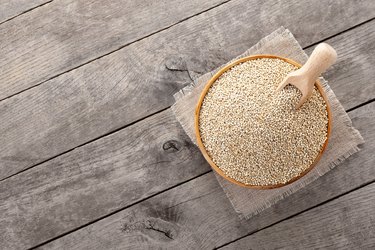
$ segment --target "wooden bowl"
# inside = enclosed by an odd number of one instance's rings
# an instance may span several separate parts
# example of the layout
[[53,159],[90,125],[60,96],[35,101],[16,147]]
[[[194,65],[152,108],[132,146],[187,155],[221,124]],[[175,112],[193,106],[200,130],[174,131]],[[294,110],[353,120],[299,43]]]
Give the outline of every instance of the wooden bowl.
[[211,86],[224,72],[228,70],[234,66],[243,62],[260,58],[274,58],[283,60],[287,62],[300,68],[302,65],[290,59],[273,55],[254,55],[239,59],[227,65],[218,71],[207,83],[205,87],[202,92],[197,105],[195,113],[195,128],[197,143],[201,152],[212,168],[220,175],[227,180],[240,186],[257,189],[271,189],[281,187],[289,184],[299,179],[308,173],[316,164],[318,162],[327,146],[329,137],[331,132],[331,109],[326,95],[319,80],[315,81],[315,85],[322,96],[326,104],[328,116],[327,138],[320,152],[310,167],[303,172],[286,183],[285,184],[267,185],[262,186],[258,185],[248,185],[240,182],[230,177],[226,176],[224,172],[214,163],[206,150],[204,146],[200,135],[199,122],[199,118],[201,106],[205,96]]

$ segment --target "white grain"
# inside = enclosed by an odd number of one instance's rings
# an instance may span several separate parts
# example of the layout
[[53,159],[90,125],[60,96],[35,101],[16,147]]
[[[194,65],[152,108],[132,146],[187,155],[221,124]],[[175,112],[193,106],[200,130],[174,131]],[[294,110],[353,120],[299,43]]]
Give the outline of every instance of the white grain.
[[320,152],[327,138],[328,115],[325,102],[319,91],[315,88],[311,97],[298,111],[293,110],[301,95],[299,90],[289,85],[279,93],[275,93],[275,89],[287,74],[298,68],[280,59],[264,58],[245,62],[234,67],[224,73],[211,87],[204,98],[200,113],[199,124],[202,141],[213,162],[228,176],[242,183],[263,186],[267,185],[284,184],[298,176],[309,168]]

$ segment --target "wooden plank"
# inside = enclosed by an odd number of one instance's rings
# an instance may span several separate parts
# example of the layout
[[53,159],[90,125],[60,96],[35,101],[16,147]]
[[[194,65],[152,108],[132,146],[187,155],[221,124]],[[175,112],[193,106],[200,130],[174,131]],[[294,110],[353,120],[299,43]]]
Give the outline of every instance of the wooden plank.
[[301,214],[297,216],[254,234],[228,245],[221,249],[248,249],[252,248],[261,249],[373,249],[375,245],[375,183],[350,193],[328,203]]
[[[3,226],[0,230],[0,241],[14,246],[25,247],[35,245],[81,226],[127,206],[158,191],[207,171],[209,167],[193,145],[188,144],[183,148],[187,153],[168,154],[161,149],[165,142],[175,139],[177,147],[188,141],[185,134],[174,119],[172,113],[168,110],[114,134],[79,148],[69,153],[0,183],[0,190],[5,190],[0,197],[0,221]],[[113,246],[137,246],[142,249],[149,245],[168,247],[187,246],[194,248],[206,248],[221,245],[334,197],[375,179],[375,175],[373,151],[375,150],[375,131],[369,128],[375,126],[375,102],[350,112],[355,126],[359,129],[367,142],[361,151],[342,164],[301,191],[280,202],[283,206],[278,205],[245,223],[240,221],[212,173],[203,176],[155,197],[144,201],[52,242],[47,248],[99,248],[104,245]],[[135,149],[125,145],[138,145]],[[169,237],[159,231],[169,232]],[[164,146],[173,151],[175,147]],[[149,151],[153,156],[148,156]]]
[[198,0],[188,1],[179,0],[159,1],[153,1],[109,0],[105,1],[87,0],[67,0],[63,1],[55,1],[42,8],[37,9],[8,22],[3,24],[0,31],[1,43],[0,57],[2,71],[0,77],[0,100],[35,85],[48,79],[110,52],[153,33],[166,28],[189,17],[226,1],[227,0],[212,0],[203,2]]
[[23,13],[31,10],[35,8],[51,1],[52,0],[4,0],[0,2],[0,24],[9,20]]
[[[0,180],[93,139],[101,136],[169,106],[173,103],[172,94],[189,82],[191,76],[212,70],[245,50],[263,36],[280,26],[280,21],[261,23],[262,16],[281,14],[287,10],[297,14],[285,16],[281,23],[290,28],[304,46],[318,41],[358,22],[357,16],[349,15],[348,8],[353,1],[341,2],[342,5],[332,5],[330,10],[338,15],[325,15],[326,5],[318,1],[309,3],[295,3],[287,1],[281,6],[253,4],[254,8],[244,8],[249,2],[243,0],[228,3],[182,23],[89,64],[6,100],[0,102],[0,132],[2,136],[0,145]],[[348,65],[341,72],[340,82],[333,78],[332,86],[335,90],[345,85],[338,97],[347,108],[349,104],[358,104],[373,97],[374,87],[371,83],[375,73],[370,66],[375,57],[375,50],[369,49],[375,42],[374,32],[370,32],[374,25],[373,21],[354,29],[341,35],[331,43],[340,49],[338,65],[343,62],[357,61]],[[309,15],[311,8],[327,18],[310,20],[301,18]],[[351,53],[341,53],[346,44],[351,43],[351,38],[358,42],[357,49],[351,47]],[[254,26],[248,26],[250,16],[253,22],[261,25],[261,29]],[[304,20],[305,32],[300,31],[300,19]],[[263,15],[255,15],[253,12],[264,8]],[[361,61],[353,58],[363,58],[368,56],[361,69]],[[362,8],[372,9],[372,1]],[[362,93],[359,97],[351,95],[351,93]],[[359,68],[361,73],[359,78],[356,72]],[[356,39],[365,35],[366,39]],[[355,9],[361,9],[360,3]],[[350,17],[341,18],[342,14]],[[201,25],[208,22],[212,25]]]
[[193,146],[189,139],[175,119],[171,111],[167,110],[132,126],[97,141],[76,149],[63,157],[56,158],[40,166],[9,179],[0,182],[0,245],[4,249],[26,249],[91,221],[95,218],[99,218],[120,208],[128,206],[137,201],[210,170],[197,148]]

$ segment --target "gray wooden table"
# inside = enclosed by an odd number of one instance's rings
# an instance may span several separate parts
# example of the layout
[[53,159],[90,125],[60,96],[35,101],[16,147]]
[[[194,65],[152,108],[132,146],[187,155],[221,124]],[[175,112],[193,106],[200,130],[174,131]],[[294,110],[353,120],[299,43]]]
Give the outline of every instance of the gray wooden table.
[[[141,249],[150,248],[193,249],[273,249],[277,248],[296,249],[322,248],[327,249],[370,249],[375,247],[375,83],[375,4],[374,0],[352,1],[300,1],[196,0],[140,1],[120,0],[105,1],[83,0],[5,0],[0,2],[0,249]],[[338,50],[338,62],[324,75],[367,142],[360,152],[320,179],[248,221],[239,219],[199,151],[189,140],[170,110],[174,93],[191,82],[196,77],[219,66],[242,52],[281,25],[291,30],[308,54],[320,41],[326,41]]]

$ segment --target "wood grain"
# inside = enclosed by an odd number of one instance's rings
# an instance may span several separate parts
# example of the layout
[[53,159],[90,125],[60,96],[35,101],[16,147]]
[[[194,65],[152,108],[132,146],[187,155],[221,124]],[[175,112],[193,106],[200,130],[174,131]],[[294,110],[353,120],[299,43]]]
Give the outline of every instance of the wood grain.
[[36,9],[15,19],[3,24],[0,33],[1,40],[0,63],[2,71],[0,77],[0,100],[23,90],[31,87],[50,78],[110,52],[153,33],[166,28],[188,17],[226,1],[222,0],[198,1],[200,0],[186,1],[181,0],[153,1],[109,0],[105,1],[89,0],[65,0],[63,1],[55,1],[42,8]]
[[9,20],[25,12],[42,5],[51,1],[52,0],[13,0],[9,1],[0,1],[0,24]]
[[[169,133],[166,121],[176,124],[170,110],[152,118],[157,124],[146,120],[117,133],[73,151],[63,157],[55,159],[0,183],[0,190],[7,190],[1,195],[0,220],[3,226],[0,230],[0,242],[5,242],[13,246],[24,247],[39,243],[125,207],[131,202],[144,198],[153,193],[148,188],[152,187],[158,191],[208,170],[208,165],[196,148],[189,144],[186,148],[186,158],[180,166],[181,156],[173,155],[169,162],[154,166],[156,172],[150,172],[150,164],[160,161],[165,161],[165,152],[159,149],[163,143],[162,138],[154,142],[150,138],[159,138],[161,133],[168,140],[183,141],[187,139],[182,129],[176,127],[176,134],[185,136],[183,140]],[[210,248],[221,245],[278,221],[366,183],[375,180],[375,159],[372,153],[375,149],[375,131],[368,129],[375,126],[375,102],[350,112],[354,125],[359,129],[367,142],[361,151],[339,166],[307,187],[287,198],[274,207],[246,222],[241,222],[216,180],[212,172],[157,196],[153,197],[54,241],[47,245],[46,249],[72,249],[128,246],[132,249],[143,249],[149,246],[161,247]],[[138,147],[146,147],[153,155],[148,157],[140,149],[130,154],[130,149],[123,146],[139,137],[139,133],[147,135],[132,143],[149,142]],[[132,130],[139,131],[133,135]]]
[[198,149],[193,145],[176,120],[169,109],[132,126],[97,141],[74,150],[63,157],[59,157],[22,174],[6,180],[0,183],[0,245],[2,249],[23,249],[34,246],[40,243],[91,221],[95,218],[99,218],[142,199],[206,172],[210,169],[201,156]]
[[[353,25],[360,21],[351,11],[365,9],[360,18],[366,17],[367,10],[372,8],[374,2],[360,3],[354,8],[350,8],[352,1],[330,4],[330,13],[326,13],[326,5],[319,1],[308,3],[286,1],[282,4],[251,4],[242,0],[228,3],[188,20],[162,32],[124,48],[116,52],[6,100],[0,102],[0,164],[0,180],[126,125],[171,105],[173,101],[172,94],[189,82],[191,78],[212,70],[244,51],[258,40],[283,24],[294,32],[303,46],[316,42]],[[335,90],[342,86],[338,97],[346,107],[354,103],[358,104],[373,97],[375,85],[371,84],[374,74],[370,64],[375,57],[373,47],[375,43],[375,35],[372,31],[375,22],[373,21],[342,34],[330,43],[339,50],[339,59],[337,63],[354,61],[352,69],[348,63],[341,72],[338,80],[329,77],[338,77],[335,73],[328,72],[328,80],[333,79],[332,86]],[[353,44],[352,39],[357,42],[356,47],[350,47],[350,53],[341,53],[347,44]],[[311,9],[316,9],[316,18],[310,17]],[[281,15],[287,10],[297,14],[294,15]],[[369,58],[366,62],[354,58]],[[279,18],[269,19],[269,14]],[[326,18],[320,19],[318,13]],[[357,40],[358,36],[367,38]],[[254,22],[256,26],[248,26]],[[358,96],[350,93],[360,93]]]
[[221,249],[327,249],[373,249],[375,245],[375,183],[374,183],[350,193],[328,203],[301,214],[291,219],[285,221],[228,245]]
[[[371,93],[375,93],[375,84],[367,84],[375,80],[375,70],[373,70],[375,63],[375,53],[371,52],[375,50],[375,32],[372,31],[375,29],[375,19],[354,29],[332,38],[326,41],[330,44],[333,45],[338,54],[338,58],[336,62],[324,75],[328,81],[333,80],[329,84],[346,109],[354,107],[364,102],[374,99],[374,94],[368,94]],[[305,51],[310,55],[314,47],[310,47]],[[355,91],[348,92],[346,89],[352,89],[355,88]]]

